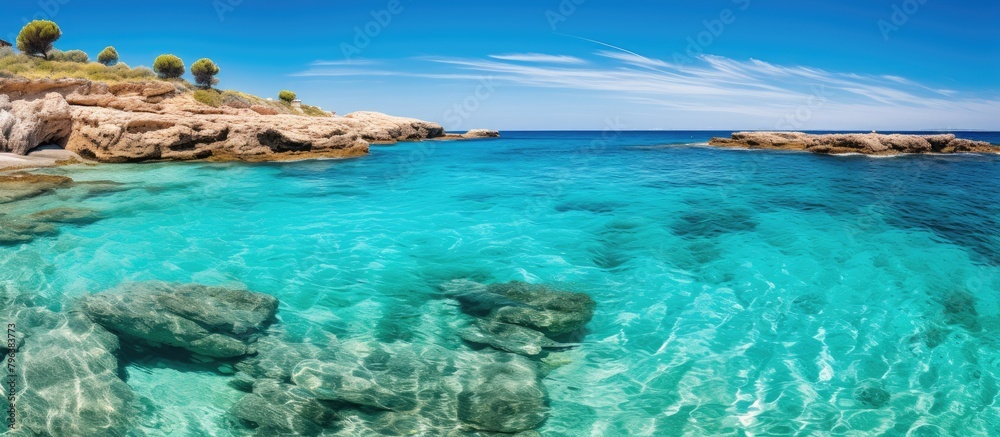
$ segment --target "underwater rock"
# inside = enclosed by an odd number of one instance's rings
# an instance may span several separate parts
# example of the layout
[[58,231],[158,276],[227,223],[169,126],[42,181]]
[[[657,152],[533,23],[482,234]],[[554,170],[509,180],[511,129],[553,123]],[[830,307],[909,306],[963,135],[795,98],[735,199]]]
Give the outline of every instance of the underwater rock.
[[0,246],[7,245],[14,245],[31,242],[36,238],[44,236],[52,236],[58,234],[58,228],[50,223],[31,221],[21,218],[11,218],[0,215]]
[[583,293],[559,291],[544,286],[530,284],[518,281],[484,286],[470,281],[458,280],[444,285],[445,292],[460,302],[464,311],[473,315],[479,316],[487,312],[500,321],[523,326],[540,331],[549,336],[556,336],[576,331],[584,327],[592,319],[596,304],[589,296]]
[[861,403],[864,407],[874,409],[880,408],[889,402],[891,397],[889,392],[875,383],[871,382],[866,382],[854,390],[853,395],[854,399]]
[[562,348],[575,346],[552,341],[541,332],[521,326],[498,321],[491,318],[476,320],[473,325],[460,332],[461,338],[472,343],[488,345],[500,350],[528,356],[535,356],[541,354],[544,348]]
[[[49,436],[124,436],[131,426],[134,395],[129,386],[119,378],[118,360],[115,355],[119,348],[118,338],[79,313],[54,313],[43,308],[5,308],[0,317],[16,325],[16,329],[24,335],[16,353],[17,421],[21,431],[28,435]],[[7,384],[3,384],[0,388],[3,400],[7,398]]]
[[540,425],[547,417],[546,393],[542,385],[534,363],[518,355],[507,355],[509,361],[491,363],[477,370],[474,378],[464,384],[464,388],[458,398],[458,416],[461,421],[476,429],[495,432],[510,433],[531,430]]
[[74,224],[89,224],[98,221],[102,218],[99,212],[93,210],[77,208],[61,207],[41,211],[29,215],[28,218],[32,220],[49,223]]
[[262,379],[253,384],[253,393],[243,397],[234,405],[231,411],[234,416],[257,425],[256,435],[264,436],[287,435],[302,435],[306,436],[319,435],[323,429],[332,425],[338,417],[333,410],[310,395],[307,391],[293,385],[284,384],[272,379]]
[[163,345],[184,348],[196,354],[217,358],[237,357],[254,352],[251,347],[259,334],[273,319],[277,310],[278,300],[268,295],[241,290],[189,284],[171,284],[152,282],[125,285],[117,289],[85,297],[80,302],[81,308],[98,323],[112,331],[133,338],[143,340],[154,346]]
[[12,202],[38,196],[49,193],[59,188],[64,188],[73,185],[73,180],[67,177],[26,173],[0,174],[0,204]]
[[292,370],[300,363],[307,360],[317,360],[324,361],[334,359],[334,350],[327,348],[322,348],[312,344],[286,341],[274,335],[268,335],[260,338],[254,346],[258,353],[242,360],[235,365],[236,369],[253,378],[268,378],[290,383]]
[[971,332],[977,332],[982,329],[976,307],[975,297],[972,294],[965,291],[952,291],[941,297],[941,302],[946,323],[953,325],[959,325],[964,327]]
[[392,354],[376,345],[368,355],[358,355],[345,350],[337,350],[334,359],[326,361],[314,360],[306,360],[294,367],[291,378],[295,384],[307,390],[319,399],[344,402],[386,410],[399,411],[408,411],[417,408],[417,387],[420,383],[421,374],[432,379],[437,375],[426,375],[423,371],[424,363],[419,362],[413,354],[398,353]]

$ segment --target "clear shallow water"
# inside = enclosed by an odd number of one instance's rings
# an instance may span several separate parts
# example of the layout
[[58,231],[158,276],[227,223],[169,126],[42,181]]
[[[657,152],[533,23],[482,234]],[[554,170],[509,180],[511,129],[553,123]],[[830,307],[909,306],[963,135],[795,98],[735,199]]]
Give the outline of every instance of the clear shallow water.
[[[806,435],[810,434],[983,435],[1000,433],[1000,234],[1000,158],[995,156],[829,157],[798,153],[735,151],[688,146],[724,132],[583,133],[506,133],[502,140],[414,143],[374,148],[371,156],[354,160],[267,164],[169,164],[69,167],[47,171],[81,180],[112,180],[128,184],[128,190],[97,197],[48,196],[11,207],[26,211],[69,205],[100,210],[109,218],[24,245],[0,248],[0,279],[5,287],[62,301],[132,281],[154,280],[242,286],[279,297],[282,326],[301,339],[424,342],[460,347],[442,315],[456,312],[435,287],[456,277],[488,282],[519,280],[587,292],[599,303],[582,345],[557,356],[564,363],[545,379],[553,412],[540,431],[546,435]],[[150,359],[128,366],[129,382],[143,405],[142,431],[151,435],[228,435],[224,413],[241,394],[226,385],[226,376]],[[891,395],[879,409],[858,401],[865,388]],[[962,135],[999,142],[995,133]]]

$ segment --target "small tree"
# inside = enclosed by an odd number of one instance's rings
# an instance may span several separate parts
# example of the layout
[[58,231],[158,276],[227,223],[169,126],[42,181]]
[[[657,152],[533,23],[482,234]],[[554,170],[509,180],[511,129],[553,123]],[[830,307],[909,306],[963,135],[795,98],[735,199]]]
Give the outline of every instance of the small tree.
[[53,50],[53,43],[60,38],[62,34],[60,29],[54,22],[47,20],[36,20],[30,22],[22,28],[16,40],[16,44],[19,50],[26,54],[40,56],[47,59],[49,51]]
[[57,49],[54,49],[48,53],[48,60],[67,62],[85,63],[89,62],[89,56],[84,52],[80,50],[71,50],[62,52]]
[[185,72],[185,67],[181,58],[171,54],[165,54],[157,57],[154,62],[153,69],[162,79],[175,79],[181,77]]
[[294,92],[286,90],[283,90],[279,92],[279,99],[282,101],[288,102],[289,103],[296,99],[297,96]]
[[119,62],[119,54],[113,46],[107,46],[104,50],[100,52],[97,59],[99,63],[103,64],[107,66],[113,66]]
[[191,72],[195,79],[197,84],[205,88],[209,88],[219,82],[215,77],[220,71],[220,68],[211,60],[207,58],[202,58],[191,65]]

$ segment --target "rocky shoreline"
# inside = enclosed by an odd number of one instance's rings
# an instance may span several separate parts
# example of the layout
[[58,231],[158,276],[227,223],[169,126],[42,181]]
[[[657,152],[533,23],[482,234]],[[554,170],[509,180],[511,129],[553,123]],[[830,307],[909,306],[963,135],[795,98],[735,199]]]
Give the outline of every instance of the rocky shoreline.
[[355,112],[342,117],[315,117],[275,114],[262,108],[211,107],[197,102],[187,90],[170,82],[103,83],[80,79],[35,79],[0,79],[0,152],[22,156],[42,145],[53,144],[88,161],[115,163],[167,160],[256,161],[273,161],[318,158],[348,158],[367,154],[370,145],[431,139],[485,138],[499,136],[495,131],[474,130],[463,136],[447,134],[440,124],[373,112]]
[[710,146],[736,148],[805,151],[821,154],[854,154],[877,155],[917,154],[984,153],[1000,153],[1000,147],[986,142],[961,139],[952,134],[928,135],[878,134],[809,134],[798,132],[736,132],[729,138],[711,138]]

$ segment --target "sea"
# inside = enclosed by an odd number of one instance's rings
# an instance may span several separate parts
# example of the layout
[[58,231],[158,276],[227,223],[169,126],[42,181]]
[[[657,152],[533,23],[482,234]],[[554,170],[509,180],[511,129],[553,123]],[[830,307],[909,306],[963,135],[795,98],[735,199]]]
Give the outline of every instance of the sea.
[[[503,132],[501,139],[414,142],[372,146],[370,155],[355,159],[268,163],[163,163],[66,166],[35,171],[86,181],[115,181],[123,188],[97,196],[51,195],[0,206],[9,215],[67,206],[98,211],[103,219],[89,224],[61,226],[58,234],[0,248],[0,288],[41,298],[52,311],[70,311],[72,300],[132,282],[157,281],[238,287],[278,297],[278,324],[301,341],[407,342],[467,348],[440,318],[458,305],[442,297],[441,285],[460,278],[488,284],[518,281],[589,294],[598,306],[575,346],[556,352],[559,364],[544,377],[549,416],[537,431],[546,436],[812,435],[967,436],[1000,434],[1000,155],[827,156],[798,152],[721,149],[706,146],[712,136],[729,136],[730,131]],[[235,428],[227,412],[244,394],[229,384],[231,376],[193,363],[158,357],[123,362],[123,372],[140,405],[136,435],[233,436],[250,432]],[[959,132],[960,137],[1000,143],[1000,132]]]

